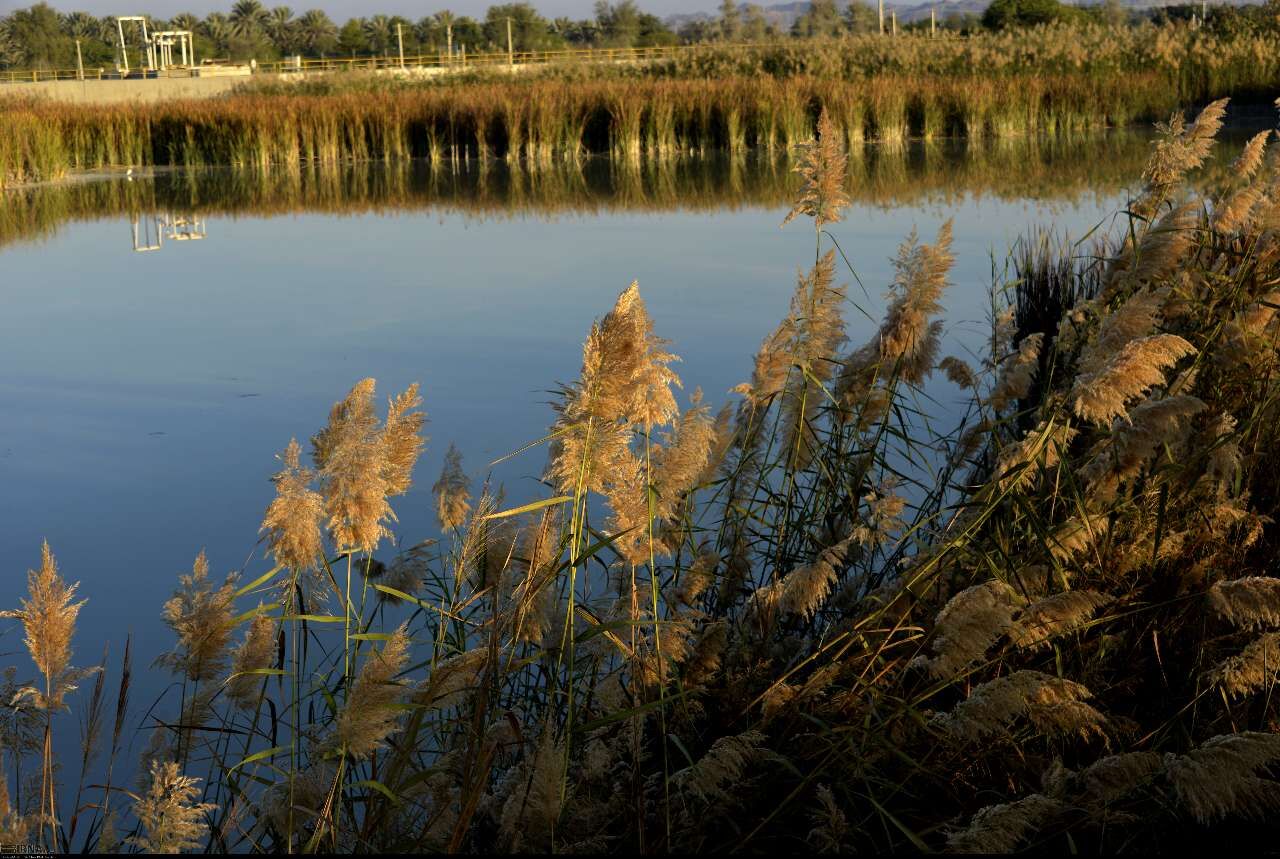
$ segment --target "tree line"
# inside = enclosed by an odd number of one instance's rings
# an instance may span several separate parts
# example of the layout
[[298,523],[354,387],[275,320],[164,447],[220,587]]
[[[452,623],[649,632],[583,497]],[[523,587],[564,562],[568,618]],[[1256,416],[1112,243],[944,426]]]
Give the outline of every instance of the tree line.
[[[395,56],[403,45],[406,56],[466,51],[471,53],[507,50],[509,27],[512,46],[518,51],[595,47],[640,47],[711,42],[752,42],[787,37],[826,37],[878,31],[880,24],[877,8],[865,0],[816,0],[784,30],[762,5],[722,0],[718,15],[689,19],[676,28],[639,8],[635,0],[598,0],[591,18],[545,17],[526,1],[490,6],[483,18],[458,15],[446,10],[412,21],[405,17],[379,14],[352,18],[340,25],[318,8],[298,13],[286,5],[269,8],[257,0],[237,0],[227,13],[213,12],[202,18],[189,14],[149,19],[150,30],[190,30],[198,58],[266,61],[297,55],[310,58]],[[38,69],[75,67],[78,49],[86,67],[112,67],[120,60],[115,17],[96,17],[84,12],[61,13],[43,1],[0,18],[0,68]],[[982,16],[952,12],[938,18],[936,26],[963,32],[1086,19],[1122,25],[1144,18],[1189,19],[1203,11],[1196,3],[1141,12],[1124,9],[1117,0],[1106,0],[1094,6],[1071,6],[1055,0],[994,0]],[[1275,25],[1280,0],[1272,0],[1264,7],[1214,7],[1209,23],[1231,29]],[[928,20],[899,24],[902,31],[931,27]]]

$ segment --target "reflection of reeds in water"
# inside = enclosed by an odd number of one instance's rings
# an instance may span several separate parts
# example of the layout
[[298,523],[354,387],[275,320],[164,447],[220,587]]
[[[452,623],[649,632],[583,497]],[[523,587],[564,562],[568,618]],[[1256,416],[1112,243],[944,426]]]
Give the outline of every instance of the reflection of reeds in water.
[[[268,215],[306,211],[348,213],[433,209],[481,218],[575,215],[620,211],[729,210],[745,207],[784,208],[793,199],[797,181],[787,156],[754,153],[738,157],[679,158],[665,161],[593,159],[558,163],[538,169],[494,161],[463,167],[417,160],[384,164],[307,166],[294,171],[219,168],[156,174],[153,178],[87,180],[6,191],[0,211],[0,245],[46,235],[65,222],[167,210],[230,215]],[[1116,132],[1069,141],[1047,138],[1004,140],[915,142],[892,151],[874,147],[850,163],[846,190],[855,203],[882,207],[948,203],[967,196],[1072,201],[1116,194],[1136,181],[1147,153],[1147,137],[1135,133]]]
[[772,153],[791,148],[812,137],[818,114],[826,108],[838,133],[856,148],[865,140],[897,150],[909,139],[1069,135],[1165,114],[1177,105],[1177,97],[1159,75],[1131,74],[1117,87],[1076,71],[991,83],[964,76],[891,73],[860,80],[808,76],[739,75],[716,78],[604,78],[571,80],[473,81],[450,86],[389,87],[373,85],[325,93],[247,92],[225,98],[144,105],[76,106],[30,101],[5,101],[6,121],[0,128],[0,183],[55,178],[70,170],[117,165],[234,166],[296,171],[308,165],[420,157],[451,164],[497,159],[543,166],[592,154],[610,154],[619,160],[662,159],[712,152],[742,153],[750,147]]

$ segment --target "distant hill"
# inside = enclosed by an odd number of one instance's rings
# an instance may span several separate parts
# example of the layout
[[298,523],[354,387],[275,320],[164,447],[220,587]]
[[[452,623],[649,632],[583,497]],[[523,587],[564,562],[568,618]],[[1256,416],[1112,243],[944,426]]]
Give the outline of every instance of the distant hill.
[[[990,0],[940,0],[936,3],[913,0],[885,0],[886,9],[896,9],[899,22],[906,23],[928,18],[931,9],[937,9],[940,18],[953,14],[981,14],[989,4]],[[761,3],[767,21],[780,29],[789,29],[799,17],[806,13],[811,4],[807,1],[766,5]],[[676,29],[688,23],[699,21],[711,21],[719,16],[713,12],[693,12],[670,15],[665,19],[668,26]],[[1124,7],[1132,9],[1148,9],[1174,5],[1184,5],[1185,0],[1119,0]],[[1215,5],[1250,5],[1249,0],[1215,0]],[[1076,0],[1077,5],[1089,5],[1100,0]],[[837,0],[837,5],[842,8],[847,4],[842,0]],[[745,11],[747,4],[741,3],[739,9]]]

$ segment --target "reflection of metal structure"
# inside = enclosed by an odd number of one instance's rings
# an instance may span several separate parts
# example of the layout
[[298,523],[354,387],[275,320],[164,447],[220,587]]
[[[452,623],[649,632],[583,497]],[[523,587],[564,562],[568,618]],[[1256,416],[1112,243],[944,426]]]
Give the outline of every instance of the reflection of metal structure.
[[206,221],[198,215],[153,214],[135,214],[132,219],[132,234],[133,250],[138,253],[161,250],[166,239],[174,242],[197,241],[207,237]]

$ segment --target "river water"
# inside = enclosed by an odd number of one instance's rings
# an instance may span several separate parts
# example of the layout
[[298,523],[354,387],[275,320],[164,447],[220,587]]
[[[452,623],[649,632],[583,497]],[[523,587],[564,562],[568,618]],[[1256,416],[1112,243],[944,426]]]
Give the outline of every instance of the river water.
[[[16,606],[45,538],[87,602],[76,638],[79,664],[94,662],[109,641],[116,661],[127,634],[133,634],[136,664],[147,665],[173,642],[160,619],[161,606],[201,548],[217,573],[244,567],[251,578],[268,568],[255,548],[278,452],[295,436],[305,441],[354,382],[373,375],[382,396],[421,382],[431,437],[412,492],[396,501],[399,539],[411,543],[437,534],[429,491],[451,441],[477,483],[491,470],[513,504],[536,497],[545,453],[537,448],[490,469],[489,464],[545,434],[554,386],[577,376],[586,331],[631,281],[637,279],[658,333],[672,341],[687,394],[699,386],[714,406],[749,375],[755,347],[786,312],[798,268],[812,262],[815,237],[805,218],[781,229],[797,181],[784,164],[747,161],[622,169],[604,162],[533,176],[498,165],[441,174],[421,165],[361,167],[280,177],[221,171],[107,176],[9,194],[0,218],[0,528],[0,607]],[[1136,134],[1071,144],[1030,144],[976,151],[937,146],[869,157],[851,166],[851,205],[832,230],[858,279],[848,271],[850,340],[862,343],[883,311],[896,246],[914,229],[929,242],[946,219],[954,220],[956,264],[947,298],[946,353],[966,356],[980,349],[988,330],[991,290],[1013,241],[1037,225],[1076,237],[1109,223],[1138,182],[1149,141]],[[137,720],[167,683],[157,671],[135,678]],[[3,648],[22,675],[30,670],[16,624],[6,621]]]

